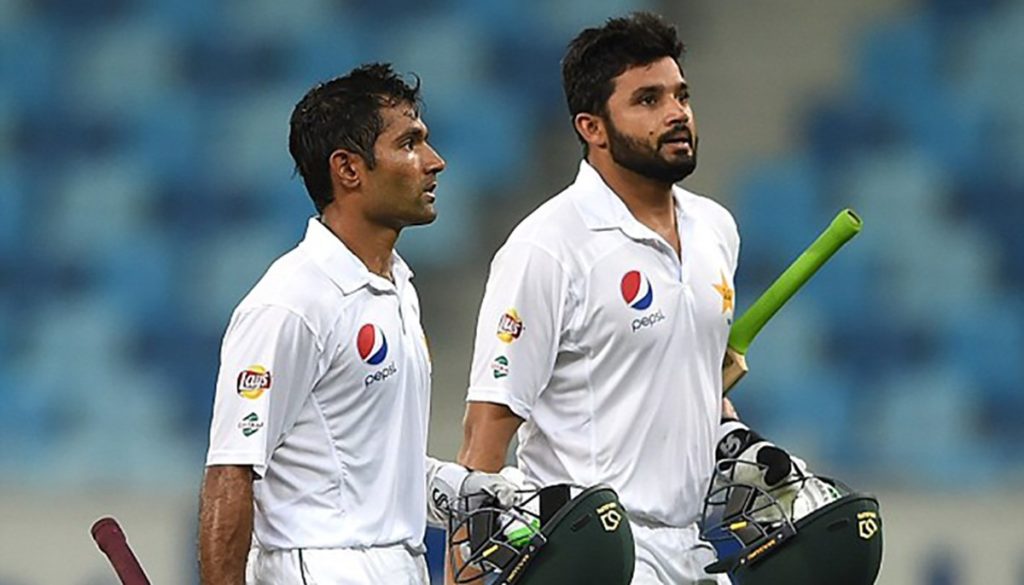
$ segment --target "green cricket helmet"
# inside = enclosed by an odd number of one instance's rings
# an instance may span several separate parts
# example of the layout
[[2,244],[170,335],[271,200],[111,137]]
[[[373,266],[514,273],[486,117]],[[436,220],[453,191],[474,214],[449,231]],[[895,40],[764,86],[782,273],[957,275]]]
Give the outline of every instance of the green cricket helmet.
[[747,480],[763,475],[763,466],[746,460],[726,459],[718,463],[706,498],[702,522],[702,537],[715,547],[719,560],[705,569],[712,573],[727,573],[735,585],[871,585],[875,583],[882,561],[882,522],[877,499],[870,495],[854,492],[846,485],[832,479],[805,473],[769,488]]
[[519,503],[507,509],[499,508],[487,493],[463,495],[448,511],[449,558],[455,583],[484,582],[495,585],[571,585],[578,584],[627,585],[632,581],[635,559],[634,541],[627,515],[614,490],[606,485],[597,485],[587,488],[564,484],[558,484],[536,489],[521,490]]

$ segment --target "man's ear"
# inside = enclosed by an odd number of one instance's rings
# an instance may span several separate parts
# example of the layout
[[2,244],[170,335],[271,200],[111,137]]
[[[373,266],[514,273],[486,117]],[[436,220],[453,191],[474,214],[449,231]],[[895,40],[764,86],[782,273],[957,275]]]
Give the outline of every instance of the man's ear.
[[363,157],[350,151],[343,149],[338,149],[331,153],[329,159],[329,163],[332,179],[332,183],[336,183],[349,190],[357,189],[361,184],[366,167]]
[[606,124],[604,120],[599,116],[588,113],[580,113],[575,116],[573,121],[576,130],[587,144],[592,148],[605,148],[608,143]]

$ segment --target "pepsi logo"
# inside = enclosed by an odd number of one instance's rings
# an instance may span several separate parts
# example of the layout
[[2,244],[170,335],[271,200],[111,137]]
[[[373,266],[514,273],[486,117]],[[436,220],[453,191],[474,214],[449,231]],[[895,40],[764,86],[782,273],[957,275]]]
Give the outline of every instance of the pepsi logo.
[[639,271],[633,270],[626,273],[621,280],[621,292],[624,300],[629,307],[639,311],[643,311],[649,308],[653,301],[653,289],[648,278]]
[[364,324],[359,330],[357,338],[357,349],[361,359],[367,364],[376,366],[383,362],[387,355],[388,349],[387,342],[382,330],[376,324]]

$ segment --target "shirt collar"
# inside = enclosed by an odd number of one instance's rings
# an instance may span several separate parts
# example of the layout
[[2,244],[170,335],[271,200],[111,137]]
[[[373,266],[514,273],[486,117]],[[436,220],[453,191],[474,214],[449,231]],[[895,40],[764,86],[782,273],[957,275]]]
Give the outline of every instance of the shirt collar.
[[[598,172],[585,159],[580,162],[579,172],[573,185],[572,198],[586,226],[592,230],[619,229],[634,239],[650,239],[652,232],[635,218],[623,201],[605,182]],[[673,186],[672,191],[676,212],[681,216],[685,215],[681,188]]]
[[[395,286],[390,281],[370,271],[360,259],[332,232],[316,217],[311,217],[308,222],[306,234],[299,246],[309,255],[317,266],[346,294],[350,294],[365,286],[384,292],[395,291]],[[412,278],[413,273],[409,266],[397,253],[392,251],[392,274],[396,283],[404,283]]]

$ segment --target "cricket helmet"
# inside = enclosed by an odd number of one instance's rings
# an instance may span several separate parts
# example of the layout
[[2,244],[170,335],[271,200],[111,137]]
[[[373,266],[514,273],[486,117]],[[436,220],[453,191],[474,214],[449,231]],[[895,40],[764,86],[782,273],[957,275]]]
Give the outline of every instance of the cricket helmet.
[[763,465],[746,460],[725,459],[718,462],[705,502],[702,520],[702,537],[715,547],[719,560],[705,569],[712,573],[727,573],[736,585],[873,585],[878,574],[882,558],[882,522],[877,499],[870,495],[854,492],[842,482],[808,473],[799,473],[793,478],[770,488],[749,478],[763,477]]
[[628,517],[614,489],[602,484],[587,488],[564,484],[558,484],[536,489],[521,489],[519,503],[507,509],[499,508],[487,493],[465,495],[449,507],[449,556],[455,583],[487,582],[496,585],[569,585],[579,584],[628,585],[632,580],[635,558],[634,543]]

